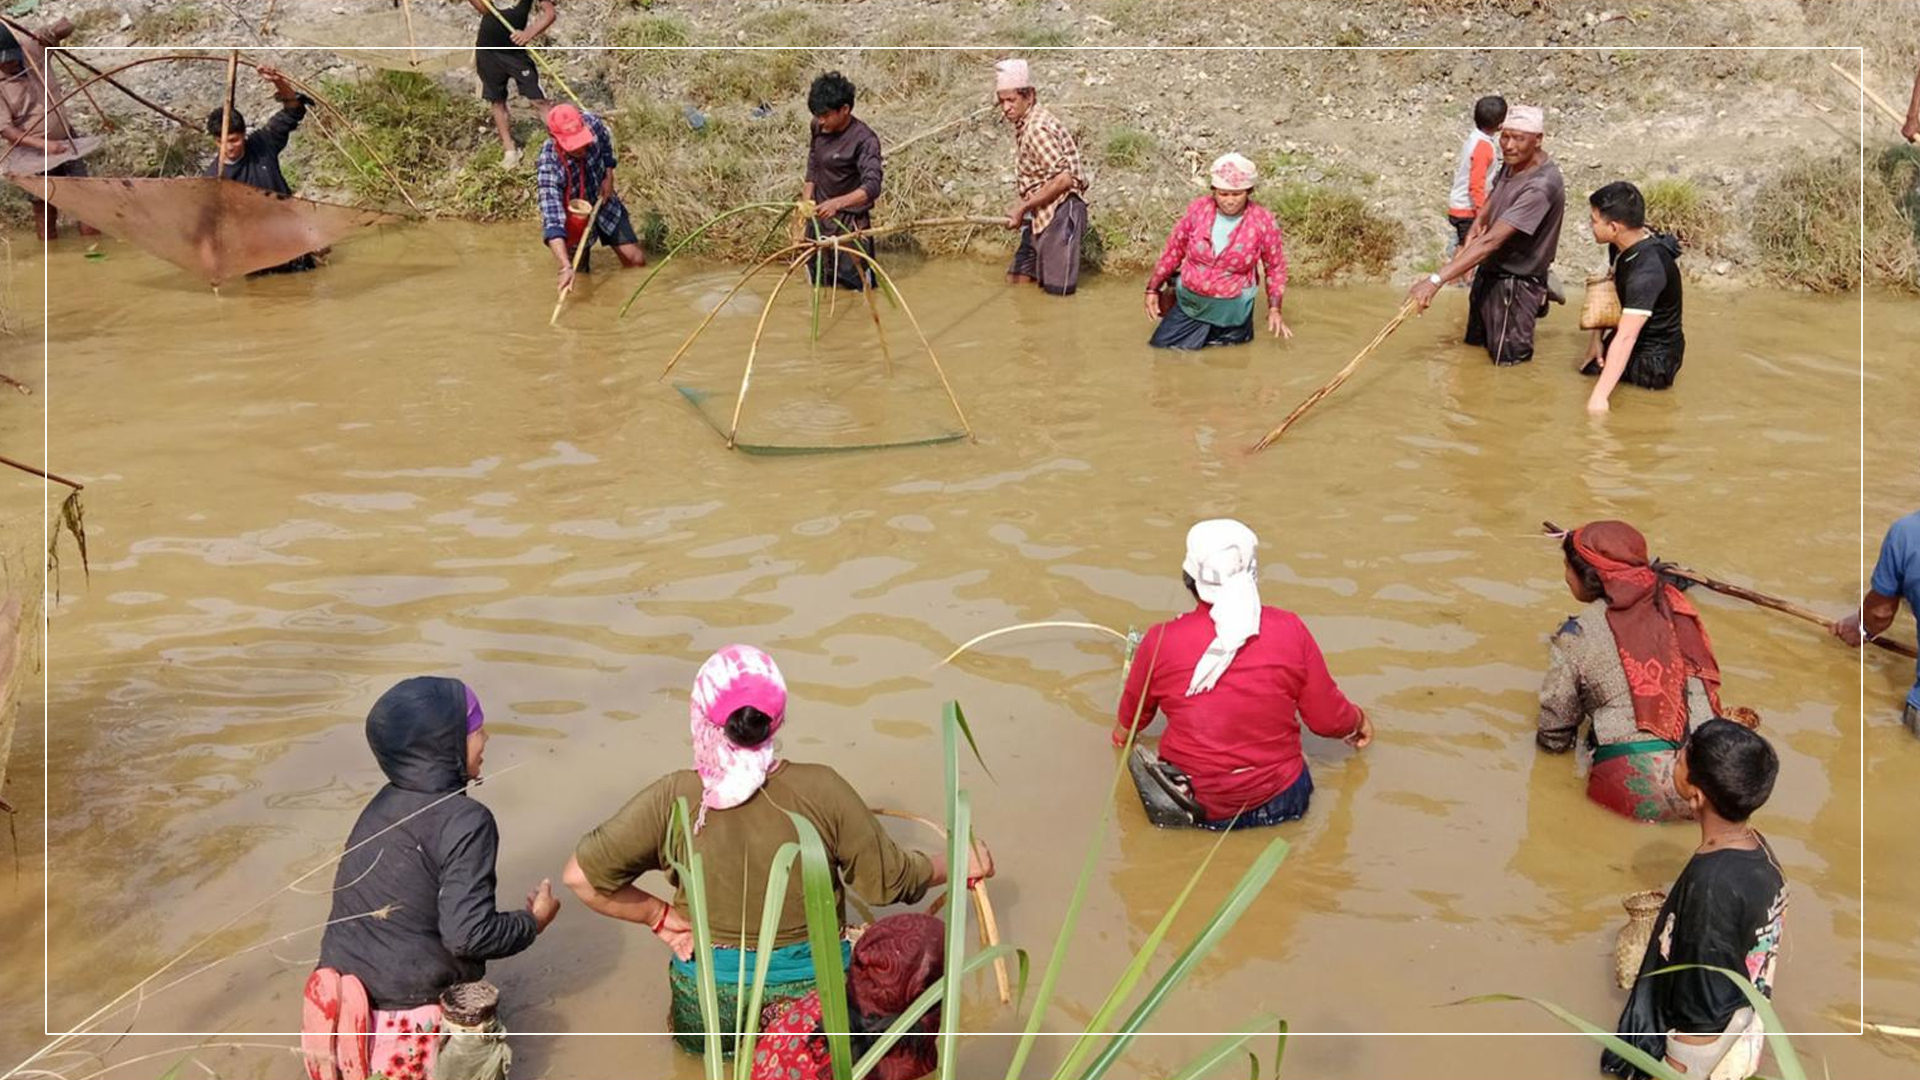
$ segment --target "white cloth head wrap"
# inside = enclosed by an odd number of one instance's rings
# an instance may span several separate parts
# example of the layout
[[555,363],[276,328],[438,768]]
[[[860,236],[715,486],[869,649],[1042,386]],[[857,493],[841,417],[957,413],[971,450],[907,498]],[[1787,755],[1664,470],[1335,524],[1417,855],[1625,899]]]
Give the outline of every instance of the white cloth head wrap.
[[1025,59],[1012,58],[999,61],[995,66],[995,86],[996,92],[1031,88],[1029,64]]
[[1247,526],[1233,519],[1211,519],[1197,523],[1189,530],[1183,570],[1193,579],[1200,599],[1210,605],[1216,636],[1196,666],[1187,692],[1189,696],[1211,690],[1244,643],[1258,634],[1261,618],[1261,601],[1258,589],[1257,538]]
[[1544,111],[1542,107],[1527,105],[1515,105],[1510,108],[1505,119],[1501,125],[1503,129],[1526,133],[1544,134]]
[[1240,153],[1228,153],[1214,160],[1209,172],[1211,186],[1224,191],[1238,191],[1251,189],[1257,183],[1258,171],[1254,162]]

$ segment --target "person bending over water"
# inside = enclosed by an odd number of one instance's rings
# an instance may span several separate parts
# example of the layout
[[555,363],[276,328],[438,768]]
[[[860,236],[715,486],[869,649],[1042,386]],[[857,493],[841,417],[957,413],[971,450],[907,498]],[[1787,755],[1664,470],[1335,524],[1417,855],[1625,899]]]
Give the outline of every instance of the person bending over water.
[[1281,230],[1270,210],[1250,200],[1258,172],[1254,162],[1234,152],[1216,159],[1210,170],[1212,192],[1191,202],[1169,236],[1166,246],[1146,284],[1146,312],[1159,323],[1149,342],[1155,348],[1195,349],[1216,345],[1242,344],[1252,341],[1254,301],[1259,292],[1259,273],[1264,266],[1268,330],[1277,337],[1293,337],[1280,312],[1288,273]]
[[375,1072],[392,1078],[431,1076],[439,1045],[442,991],[483,978],[486,963],[525,951],[556,916],[560,906],[545,879],[529,894],[525,910],[496,910],[497,825],[487,807],[463,793],[468,781],[480,777],[485,743],[484,714],[472,690],[456,679],[418,676],[395,685],[376,702],[366,720],[366,739],[388,782],[365,807],[347,839],[348,853],[338,865],[328,926],[322,938],[319,966],[310,976],[304,992],[302,1043],[311,1080],[360,1080]]
[[[695,678],[690,705],[694,769],[675,771],[642,789],[609,819],[582,837],[562,878],[585,905],[604,915],[643,925],[670,947],[671,1029],[679,1046],[695,1054],[704,1049],[692,928],[684,887],[668,866],[672,814],[679,798],[697,808],[691,827],[704,862],[711,932],[715,942],[757,941],[761,909],[769,901],[781,907],[763,1000],[770,1006],[803,996],[814,987],[813,962],[798,871],[792,875],[784,898],[765,895],[767,873],[780,846],[797,838],[788,810],[804,815],[818,830],[834,865],[836,903],[844,925],[844,889],[849,887],[872,905],[916,902],[949,877],[945,857],[904,850],[893,842],[857,791],[830,766],[780,759],[773,738],[783,725],[788,691],[773,657],[751,646],[731,645],[710,656]],[[711,959],[719,988],[721,1016],[734,1016],[742,967],[750,982],[756,959],[754,950],[715,946]],[[675,892],[672,903],[636,887],[635,879],[655,869],[666,871]],[[970,880],[993,875],[991,855],[977,843]]]
[[[1785,878],[1768,844],[1750,824],[1750,817],[1767,802],[1778,772],[1778,756],[1765,738],[1732,720],[1714,717],[1689,735],[1676,761],[1673,780],[1680,799],[1688,803],[1700,825],[1701,843],[1670,890],[1658,915],[1635,982],[1616,1029],[1623,1039],[1690,1076],[1723,1080],[1745,1080],[1757,1071],[1764,1039],[1764,1026],[1737,983],[1719,972],[1695,968],[1655,975],[1649,973],[1681,965],[1701,965],[1738,971],[1771,999],[1787,899]],[[1600,1062],[1603,1071],[1636,1080],[1646,1074],[1608,1051]]]
[[1598,521],[1576,528],[1562,539],[1568,591],[1587,607],[1565,621],[1550,641],[1550,663],[1541,689],[1536,738],[1539,748],[1552,753],[1576,751],[1576,775],[1585,775],[1590,799],[1618,813],[1640,821],[1665,822],[1689,819],[1693,810],[1673,785],[1675,755],[1690,729],[1719,713],[1720,672],[1699,614],[1676,586],[1649,561],[1645,537],[1630,525],[1617,521]]
[[1147,630],[1129,668],[1111,741],[1123,746],[1134,724],[1149,724],[1157,711],[1167,714],[1167,730],[1159,745],[1160,758],[1185,773],[1202,816],[1194,823],[1213,830],[1275,824],[1304,816],[1314,786],[1301,749],[1300,722],[1322,737],[1343,738],[1358,750],[1372,741],[1373,728],[1365,713],[1340,692],[1311,633],[1296,614],[1260,603],[1255,534],[1239,521],[1217,519],[1199,522],[1189,531],[1182,579],[1199,604],[1192,612]]

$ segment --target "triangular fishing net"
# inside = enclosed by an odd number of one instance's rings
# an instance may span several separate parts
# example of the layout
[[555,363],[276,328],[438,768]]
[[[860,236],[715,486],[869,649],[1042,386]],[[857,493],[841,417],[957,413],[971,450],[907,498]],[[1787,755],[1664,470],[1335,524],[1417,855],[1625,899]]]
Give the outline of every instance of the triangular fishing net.
[[32,196],[214,284],[245,274],[281,265],[303,254],[325,249],[357,228],[397,220],[384,213],[280,195],[224,178],[204,177],[152,178],[85,178],[8,175]]
[[[841,420],[846,416],[835,404],[821,402],[810,405],[802,403],[789,405],[743,423],[734,448],[745,453],[763,455],[804,455],[876,450],[935,445],[958,441],[967,437],[963,430],[944,430],[918,435],[900,433],[894,438],[876,437],[894,433],[859,430]],[[738,386],[721,390],[709,390],[675,382],[675,389],[723,439],[728,434]],[[757,401],[749,401],[747,408],[753,410]]]

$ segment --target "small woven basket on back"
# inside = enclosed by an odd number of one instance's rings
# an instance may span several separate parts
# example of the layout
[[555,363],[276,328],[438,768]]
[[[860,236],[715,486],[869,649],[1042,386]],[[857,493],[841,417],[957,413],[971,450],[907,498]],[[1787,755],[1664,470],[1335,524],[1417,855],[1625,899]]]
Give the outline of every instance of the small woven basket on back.
[[1579,322],[1580,328],[1586,330],[1614,328],[1618,326],[1622,310],[1616,287],[1610,273],[1588,277],[1586,284],[1586,291]]

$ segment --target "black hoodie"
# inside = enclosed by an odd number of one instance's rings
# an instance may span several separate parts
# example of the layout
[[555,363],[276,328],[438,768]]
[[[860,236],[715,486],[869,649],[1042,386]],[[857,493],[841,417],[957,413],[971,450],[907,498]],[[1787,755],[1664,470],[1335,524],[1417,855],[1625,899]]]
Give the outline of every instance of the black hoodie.
[[445,987],[482,978],[486,961],[514,955],[532,944],[538,932],[531,912],[495,910],[497,828],[490,810],[461,791],[467,781],[465,684],[450,678],[416,677],[397,684],[376,702],[366,720],[367,741],[389,782],[362,811],[346,843],[350,849],[378,833],[379,838],[344,857],[337,869],[330,921],[396,905],[386,919],[362,918],[328,927],[323,938],[319,964],[360,978],[375,1009],[400,1010],[435,1002]]

